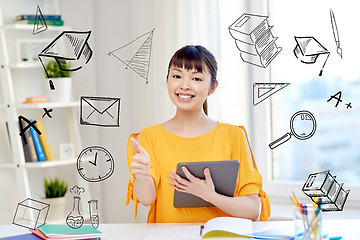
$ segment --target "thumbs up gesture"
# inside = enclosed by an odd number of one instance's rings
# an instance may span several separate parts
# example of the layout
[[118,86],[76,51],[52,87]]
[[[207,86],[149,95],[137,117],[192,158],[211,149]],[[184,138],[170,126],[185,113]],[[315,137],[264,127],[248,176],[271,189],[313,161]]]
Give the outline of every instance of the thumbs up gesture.
[[149,155],[146,151],[146,150],[141,147],[138,141],[134,138],[130,138],[130,144],[134,147],[135,153],[132,158],[132,161],[130,165],[131,171],[135,174],[135,178],[145,178],[149,176],[150,176],[150,159]]

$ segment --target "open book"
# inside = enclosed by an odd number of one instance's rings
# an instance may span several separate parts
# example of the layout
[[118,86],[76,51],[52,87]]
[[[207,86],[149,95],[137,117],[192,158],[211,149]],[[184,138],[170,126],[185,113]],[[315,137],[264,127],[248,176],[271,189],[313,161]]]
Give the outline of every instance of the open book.
[[253,232],[252,221],[248,219],[239,218],[231,217],[219,217],[209,220],[207,223],[200,227],[201,235],[201,239],[217,237],[224,237],[245,236],[250,236]]
[[147,240],[180,240],[188,239],[186,240],[215,239],[235,239],[243,238],[250,239],[248,238],[257,239],[292,239],[292,235],[283,234],[283,231],[279,231],[274,229],[253,233],[253,225],[252,220],[232,217],[218,217],[210,220],[203,225],[197,224],[183,224],[179,225],[169,224],[155,225],[151,227],[146,239]]

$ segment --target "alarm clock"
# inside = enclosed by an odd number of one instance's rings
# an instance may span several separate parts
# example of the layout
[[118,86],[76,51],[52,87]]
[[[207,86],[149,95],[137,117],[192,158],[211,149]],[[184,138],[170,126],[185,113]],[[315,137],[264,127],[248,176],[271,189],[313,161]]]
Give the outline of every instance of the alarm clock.
[[105,148],[98,146],[91,146],[82,150],[77,159],[77,170],[81,177],[85,180],[91,182],[97,182],[102,181],[108,178],[113,174],[114,170],[114,162],[113,158],[109,152]]

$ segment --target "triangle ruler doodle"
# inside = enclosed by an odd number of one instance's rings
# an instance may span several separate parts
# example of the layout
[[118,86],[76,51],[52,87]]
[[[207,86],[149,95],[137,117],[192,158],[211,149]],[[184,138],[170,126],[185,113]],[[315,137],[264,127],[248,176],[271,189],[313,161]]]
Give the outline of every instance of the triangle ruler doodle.
[[126,65],[126,69],[129,68],[138,74],[138,75],[146,80],[146,85],[148,82],[148,74],[150,62],[151,50],[153,34],[155,29],[142,35],[125,45],[108,53],[109,57],[111,55],[118,59]]
[[37,34],[44,31],[48,28],[45,20],[39,6],[37,4],[37,8],[35,20],[33,28],[33,35]]
[[275,93],[288,86],[291,83],[254,83],[253,86],[253,104],[254,106],[258,104],[266,99]]

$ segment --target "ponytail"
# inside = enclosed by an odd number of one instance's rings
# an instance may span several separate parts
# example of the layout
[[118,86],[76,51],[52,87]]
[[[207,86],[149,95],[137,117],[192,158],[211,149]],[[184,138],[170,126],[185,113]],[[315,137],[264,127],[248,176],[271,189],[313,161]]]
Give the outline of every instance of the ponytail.
[[207,100],[205,100],[205,102],[203,104],[203,110],[206,115],[208,115],[208,107]]

